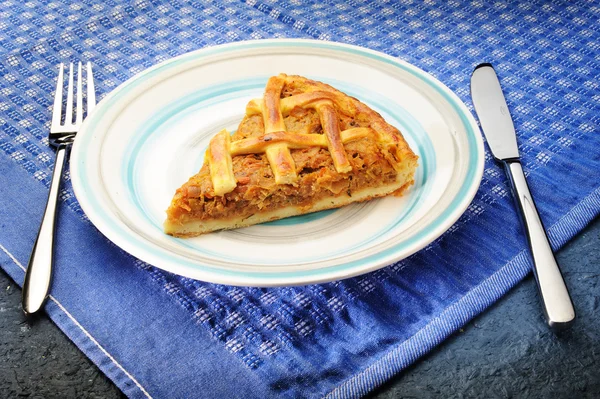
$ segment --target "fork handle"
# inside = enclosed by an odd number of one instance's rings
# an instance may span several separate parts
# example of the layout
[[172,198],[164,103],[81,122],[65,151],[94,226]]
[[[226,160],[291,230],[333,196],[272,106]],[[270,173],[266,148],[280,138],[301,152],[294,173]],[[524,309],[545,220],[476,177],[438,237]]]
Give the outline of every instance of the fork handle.
[[55,232],[58,197],[64,165],[66,158],[67,145],[61,144],[57,149],[54,169],[47,202],[46,206],[40,227],[29,261],[24,280],[22,295],[22,308],[26,314],[32,314],[38,311],[42,306],[46,300],[51,282],[53,261],[54,236]]
[[538,287],[546,318],[550,327],[557,330],[569,327],[575,319],[575,311],[567,288],[553,253],[544,228],[526,181],[520,162],[516,161],[505,161],[504,166],[508,173],[514,196],[516,200],[523,224],[529,243],[533,260],[533,271]]

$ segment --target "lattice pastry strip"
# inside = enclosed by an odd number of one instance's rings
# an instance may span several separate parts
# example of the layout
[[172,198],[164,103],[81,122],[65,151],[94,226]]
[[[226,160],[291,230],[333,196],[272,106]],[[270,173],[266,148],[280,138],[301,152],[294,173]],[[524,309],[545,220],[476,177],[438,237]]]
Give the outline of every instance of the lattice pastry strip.
[[[265,130],[265,134],[286,131],[284,120],[280,107],[280,98],[285,82],[284,80],[278,77],[272,77],[267,83],[263,102],[262,113]],[[284,141],[279,143],[266,145],[265,151],[277,184],[290,184],[297,180],[294,162],[289,149]]]
[[[342,173],[350,172],[352,168],[342,144],[377,133],[369,128],[356,128],[340,131],[337,112],[334,106],[336,99],[331,93],[316,91],[280,99],[285,82],[283,76],[269,78],[263,99],[253,100],[248,104],[246,111],[247,116],[262,114],[265,130],[263,137],[253,137],[232,142],[229,133],[225,130],[221,131],[211,140],[207,154],[207,158],[215,194],[221,196],[236,189],[236,182],[232,167],[232,156],[247,154],[266,153],[277,184],[293,184],[298,178],[290,149],[317,146],[329,149],[336,172]],[[318,113],[324,134],[307,134],[287,132],[283,118],[295,107],[313,108]]]
[[215,195],[223,195],[234,190],[237,184],[233,172],[232,157],[230,153],[231,141],[231,135],[225,128],[211,139],[206,155],[210,170],[210,174],[214,189]]

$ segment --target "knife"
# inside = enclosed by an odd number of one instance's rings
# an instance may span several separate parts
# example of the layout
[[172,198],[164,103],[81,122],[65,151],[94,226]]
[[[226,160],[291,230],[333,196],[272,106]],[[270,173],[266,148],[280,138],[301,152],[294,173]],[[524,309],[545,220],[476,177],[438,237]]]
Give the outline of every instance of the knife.
[[502,164],[508,175],[512,189],[528,240],[533,260],[533,270],[547,322],[552,329],[559,330],[569,327],[575,319],[575,311],[568,291],[554,256],[545,231],[527,184],[520,161],[515,131],[512,119],[496,73],[491,64],[483,63],[476,67],[471,77],[471,96],[485,136],[492,153],[496,160]]

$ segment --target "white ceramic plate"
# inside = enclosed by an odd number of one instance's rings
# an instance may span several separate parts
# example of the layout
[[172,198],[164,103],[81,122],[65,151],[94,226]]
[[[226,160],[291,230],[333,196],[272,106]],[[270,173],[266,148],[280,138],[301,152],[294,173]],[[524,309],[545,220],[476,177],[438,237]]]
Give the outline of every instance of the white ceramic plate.
[[[84,211],[99,230],[117,245],[142,260],[170,272],[205,281],[234,285],[273,286],[325,282],[357,275],[386,266],[421,249],[445,232],[466,209],[478,189],[483,169],[483,144],[476,122],[459,98],[436,79],[414,66],[383,54],[358,47],[328,42],[300,40],[267,40],[235,43],[192,52],[159,64],[125,82],[99,103],[78,134],[71,156],[71,174],[75,193]],[[402,198],[392,197],[231,231],[214,233],[191,239],[176,239],[161,232],[165,212],[176,189],[200,168],[209,139],[222,128],[236,129],[243,116],[246,104],[251,98],[261,97],[268,77],[281,72],[301,75],[328,83],[369,105],[402,131],[410,146],[420,158],[414,187]]]

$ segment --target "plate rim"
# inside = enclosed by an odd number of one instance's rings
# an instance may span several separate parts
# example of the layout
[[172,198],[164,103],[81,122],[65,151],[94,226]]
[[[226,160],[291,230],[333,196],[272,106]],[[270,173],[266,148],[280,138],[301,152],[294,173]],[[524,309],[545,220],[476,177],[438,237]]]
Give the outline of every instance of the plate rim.
[[[483,140],[478,126],[472,114],[456,94],[434,76],[403,60],[368,48],[331,41],[323,41],[308,39],[266,39],[241,41],[198,49],[163,61],[133,76],[115,88],[98,103],[94,113],[85,120],[75,140],[72,150],[70,169],[72,184],[75,195],[82,209],[92,223],[103,235],[120,248],[139,259],[163,270],[187,277],[213,283],[243,286],[257,286],[264,287],[314,284],[343,279],[367,273],[392,264],[409,256],[422,249],[438,238],[452,226],[470,205],[481,183],[484,166],[484,155]],[[452,202],[445,207],[440,215],[428,224],[430,231],[421,231],[401,243],[404,244],[423,232],[419,238],[405,249],[393,247],[357,261],[342,263],[322,269],[306,270],[304,275],[298,277],[270,271],[262,273],[254,271],[250,274],[219,269],[206,265],[195,264],[202,268],[192,268],[171,263],[158,261],[153,254],[144,253],[145,249],[127,240],[123,240],[119,233],[106,226],[102,216],[89,201],[81,183],[84,170],[80,148],[90,125],[100,118],[97,111],[107,107],[114,98],[131,84],[142,79],[154,71],[187,58],[191,60],[208,55],[246,49],[249,46],[268,47],[269,45],[294,46],[297,53],[303,47],[332,48],[336,50],[344,50],[360,57],[370,56],[389,65],[409,71],[443,93],[465,126],[466,134],[474,140],[474,145],[469,144],[469,157],[475,157],[475,169],[469,182],[466,178],[461,181],[461,188]],[[352,264],[360,261],[362,265],[340,270],[335,269],[347,264]],[[469,127],[473,134],[469,135]],[[369,259],[376,255],[377,259]]]

